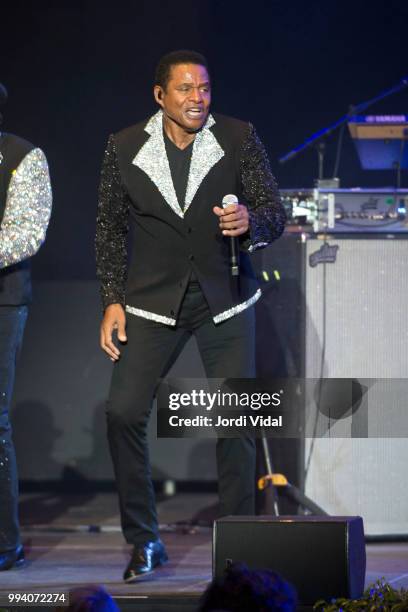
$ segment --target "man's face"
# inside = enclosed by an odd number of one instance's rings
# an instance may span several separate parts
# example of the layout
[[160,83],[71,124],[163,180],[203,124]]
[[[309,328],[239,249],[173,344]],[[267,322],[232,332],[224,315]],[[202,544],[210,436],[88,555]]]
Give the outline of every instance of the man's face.
[[194,132],[200,129],[206,121],[209,111],[211,99],[210,83],[209,76],[205,67],[200,65],[190,64],[179,64],[172,66],[169,80],[165,89],[159,86],[155,86],[154,91],[155,98],[162,108],[165,116],[174,122],[187,132]]

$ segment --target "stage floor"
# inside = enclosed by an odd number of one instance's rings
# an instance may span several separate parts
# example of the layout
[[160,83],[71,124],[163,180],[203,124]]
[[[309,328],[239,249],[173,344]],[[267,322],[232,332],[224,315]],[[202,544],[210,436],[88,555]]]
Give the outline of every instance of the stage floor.
[[[122,582],[122,573],[128,559],[129,547],[124,543],[119,527],[116,496],[112,494],[99,494],[60,496],[47,493],[24,495],[21,504],[21,519],[27,562],[25,568],[0,573],[0,595],[10,591],[61,592],[82,584],[103,584],[116,599],[123,609],[128,609],[137,602],[137,610],[194,610],[199,597],[211,578],[211,528],[203,526],[189,528],[186,524],[193,519],[201,521],[203,525],[215,515],[216,496],[212,494],[179,494],[158,501],[159,520],[163,527],[162,536],[169,554],[170,562],[151,576],[141,579],[135,584],[127,585]],[[408,587],[408,543],[379,544],[367,544],[367,568],[366,585],[383,576],[394,588]],[[175,525],[182,522],[186,525]]]

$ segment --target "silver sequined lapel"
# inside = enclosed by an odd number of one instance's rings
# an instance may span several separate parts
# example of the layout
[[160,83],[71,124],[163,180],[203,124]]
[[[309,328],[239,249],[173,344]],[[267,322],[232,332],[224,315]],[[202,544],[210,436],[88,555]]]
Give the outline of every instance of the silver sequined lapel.
[[214,165],[224,156],[224,152],[215,137],[209,129],[216,122],[210,114],[203,129],[198,133],[194,142],[187,186],[184,212],[178,202],[172,179],[164,143],[162,121],[162,111],[158,111],[148,122],[144,130],[151,136],[142,147],[133,160],[132,163],[145,172],[156,186],[167,203],[178,216],[183,218],[191,203],[202,181]]
[[209,128],[215,124],[214,118],[210,115],[207,120],[205,126],[197,135],[194,142],[186,193],[184,213],[187,211],[200,185],[213,166],[223,157],[225,153],[219,144],[214,135]]
[[168,204],[178,216],[183,217],[183,211],[179,205],[173,184],[169,165],[166,153],[163,135],[162,120],[162,112],[160,111],[150,119],[145,128],[145,131],[150,134],[150,137],[142,147],[134,158],[132,163],[145,172],[156,186]]

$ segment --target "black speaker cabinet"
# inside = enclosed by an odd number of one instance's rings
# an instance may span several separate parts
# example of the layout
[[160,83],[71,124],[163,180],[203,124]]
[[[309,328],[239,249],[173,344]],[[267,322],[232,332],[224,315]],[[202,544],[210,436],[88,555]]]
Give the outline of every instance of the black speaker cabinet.
[[[256,316],[256,357],[257,377],[266,379],[271,378],[303,377],[304,334],[305,308],[303,286],[305,251],[305,245],[300,234],[285,234],[268,248],[257,251],[252,255],[252,260],[262,291],[262,297],[255,306]],[[304,440],[276,438],[268,441],[274,471],[285,474],[291,483],[302,489],[304,485],[303,479],[304,471]],[[279,513],[296,514],[298,508],[297,504],[282,495],[279,499]],[[266,468],[263,458],[263,447],[258,443],[258,476],[264,476]],[[260,513],[268,512],[265,502],[265,492],[258,495],[258,509]]]
[[251,517],[247,516],[230,516],[217,520],[214,525],[213,540],[213,574],[217,577],[221,576],[228,565],[237,562],[245,563],[251,569],[270,569],[277,572],[296,588],[300,603],[310,605],[322,598],[328,600],[339,597],[356,598],[360,597],[364,589],[365,571],[366,563],[363,522],[361,517],[282,516],[278,517],[268,516]]

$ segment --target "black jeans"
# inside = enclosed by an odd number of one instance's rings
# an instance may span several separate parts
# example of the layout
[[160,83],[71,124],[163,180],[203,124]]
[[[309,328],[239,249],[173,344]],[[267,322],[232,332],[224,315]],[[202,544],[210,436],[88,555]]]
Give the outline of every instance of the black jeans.
[[12,439],[9,412],[14,383],[16,362],[21,345],[28,311],[27,306],[0,306],[0,552],[5,552],[16,548],[20,543],[18,516],[18,479],[15,453]]
[[[121,357],[114,367],[107,412],[108,436],[118,489],[123,533],[127,542],[136,546],[158,538],[158,526],[148,453],[146,431],[158,378],[165,376],[191,335],[195,335],[208,378],[247,378],[255,376],[255,325],[254,312],[252,307],[216,326],[213,322],[207,304],[198,283],[190,283],[183,302],[177,326],[173,328],[129,314],[127,316],[127,345],[121,349]],[[221,515],[254,513],[255,474],[255,442],[249,435],[239,438],[217,440],[217,461]]]

